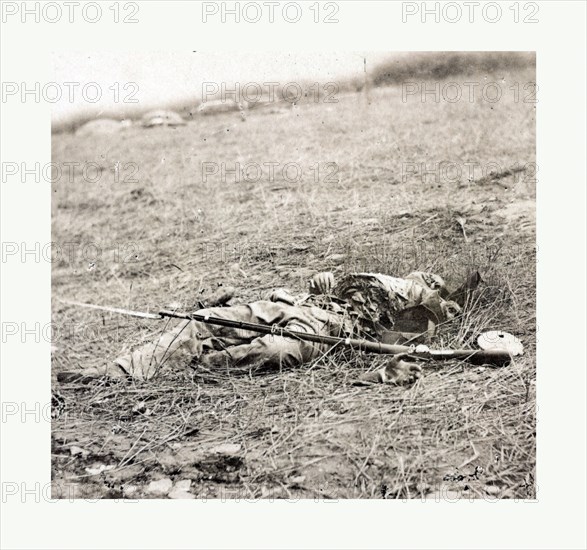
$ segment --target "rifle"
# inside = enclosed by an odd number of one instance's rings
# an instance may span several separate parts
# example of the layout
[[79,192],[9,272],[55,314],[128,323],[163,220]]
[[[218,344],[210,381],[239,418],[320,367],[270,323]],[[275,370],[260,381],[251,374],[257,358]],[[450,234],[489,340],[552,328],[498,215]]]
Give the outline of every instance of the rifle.
[[340,346],[344,348],[371,353],[396,355],[402,353],[414,358],[425,360],[461,360],[476,364],[487,364],[495,366],[504,366],[512,360],[512,354],[507,349],[492,349],[470,350],[461,349],[453,350],[446,349],[440,350],[430,349],[426,346],[409,346],[383,343],[347,337],[339,337],[313,334],[289,329],[275,325],[272,326],[234,320],[218,318],[210,315],[197,313],[184,313],[166,310],[162,310],[157,313],[140,312],[104,306],[61,300],[66,304],[116,313],[136,317],[155,320],[161,320],[165,318],[173,318],[238,329],[263,334],[268,334],[335,346]]

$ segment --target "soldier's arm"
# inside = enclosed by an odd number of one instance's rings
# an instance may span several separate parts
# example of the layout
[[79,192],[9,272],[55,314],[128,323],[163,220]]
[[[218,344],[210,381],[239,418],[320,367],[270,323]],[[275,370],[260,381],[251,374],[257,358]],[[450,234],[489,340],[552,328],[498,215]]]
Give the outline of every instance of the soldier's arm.
[[295,305],[296,301],[296,297],[290,293],[287,289],[282,288],[278,288],[270,291],[267,295],[266,299],[272,302],[282,302],[291,305]]

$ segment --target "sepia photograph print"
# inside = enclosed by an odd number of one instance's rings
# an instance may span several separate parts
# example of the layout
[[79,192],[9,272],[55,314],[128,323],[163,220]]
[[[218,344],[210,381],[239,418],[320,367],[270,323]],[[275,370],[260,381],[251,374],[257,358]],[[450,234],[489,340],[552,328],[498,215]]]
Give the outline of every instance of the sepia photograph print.
[[428,51],[205,52],[194,51],[56,51],[51,55],[55,80],[38,91],[49,100],[67,93],[80,101],[53,101],[51,123],[51,164],[40,169],[51,188],[51,245],[39,251],[51,260],[51,498],[56,499],[314,500],[383,499],[449,502],[480,500],[536,501],[536,188],[540,173],[536,158],[537,57],[534,51]]

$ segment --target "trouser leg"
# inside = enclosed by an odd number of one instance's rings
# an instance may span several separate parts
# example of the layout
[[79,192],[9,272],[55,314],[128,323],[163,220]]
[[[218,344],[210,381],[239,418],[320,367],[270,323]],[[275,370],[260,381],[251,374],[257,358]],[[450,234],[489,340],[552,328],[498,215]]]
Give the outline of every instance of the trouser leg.
[[115,361],[127,374],[136,379],[150,379],[158,373],[166,362],[183,358],[187,355],[191,356],[199,354],[198,346],[200,342],[198,335],[198,328],[194,322],[184,321],[179,324],[172,330],[164,332],[156,341],[147,344],[132,352],[118,357]]
[[[198,357],[207,349],[228,350],[228,358],[232,357],[236,364],[251,364],[266,360],[269,365],[295,365],[314,359],[319,353],[320,347],[315,344],[280,337],[276,335],[267,335],[260,338],[256,332],[207,324],[196,321],[183,321],[171,330],[163,333],[159,339],[142,347],[131,353],[119,357],[115,362],[131,376],[138,379],[149,379],[156,375],[168,361],[181,361],[185,364]],[[279,303],[261,301],[246,305],[199,310],[198,314],[232,320],[270,325],[286,326],[293,319],[298,319],[306,314],[298,308]],[[317,332],[316,328],[307,328],[313,332]]]
[[268,368],[286,368],[298,366],[316,359],[324,353],[326,348],[320,344],[269,334],[264,336],[256,338],[249,343],[233,346],[224,351],[217,351],[204,355],[201,359],[203,364],[210,367],[233,365],[237,367],[257,366],[262,365]]

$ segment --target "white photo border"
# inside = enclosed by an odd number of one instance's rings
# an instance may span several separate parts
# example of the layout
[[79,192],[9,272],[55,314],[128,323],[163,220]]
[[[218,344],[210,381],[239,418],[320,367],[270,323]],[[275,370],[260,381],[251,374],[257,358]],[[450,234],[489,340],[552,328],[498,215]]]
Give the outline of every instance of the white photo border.
[[[50,52],[68,50],[192,50],[227,51],[247,49],[253,51],[347,51],[516,50],[537,52],[538,102],[537,106],[538,220],[538,396],[537,501],[529,503],[503,500],[498,502],[368,501],[233,502],[211,501],[49,501],[41,492],[50,482],[50,421],[1,423],[1,483],[24,483],[29,491],[40,491],[41,498],[29,497],[26,503],[2,495],[0,533],[3,548],[289,548],[300,547],[355,548],[585,548],[585,455],[586,413],[585,308],[585,124],[586,10],[584,1],[539,2],[538,22],[524,24],[505,17],[499,22],[422,22],[416,17],[402,23],[402,2],[344,1],[338,1],[338,24],[320,24],[304,19],[294,25],[283,21],[250,23],[201,22],[202,2],[139,1],[139,23],[123,25],[106,20],[91,25],[85,22],[23,23],[10,17],[1,27],[1,80],[27,82],[51,80]],[[11,262],[2,262],[0,303],[2,322],[51,323],[51,264]],[[1,344],[1,402],[46,403],[50,395],[50,343],[43,341],[24,345],[13,339]],[[45,102],[1,105],[1,161],[49,163],[51,159],[51,106]],[[1,241],[51,242],[51,190],[48,184],[1,184]],[[499,2],[505,13],[514,2]]]

